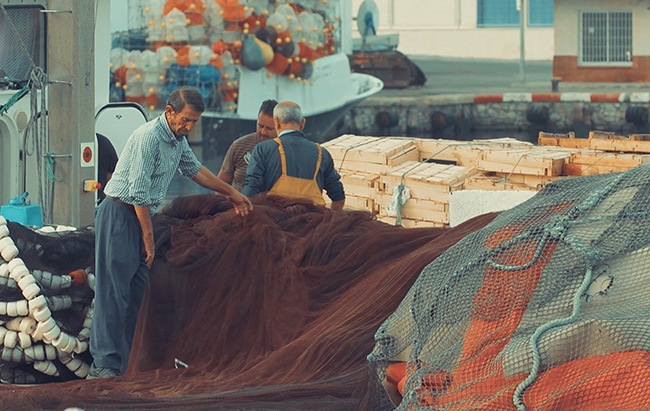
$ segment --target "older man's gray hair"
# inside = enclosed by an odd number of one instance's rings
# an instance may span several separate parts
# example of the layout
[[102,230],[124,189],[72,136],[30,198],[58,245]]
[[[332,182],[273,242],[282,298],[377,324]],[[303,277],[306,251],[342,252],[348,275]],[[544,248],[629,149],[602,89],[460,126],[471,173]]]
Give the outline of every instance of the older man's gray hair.
[[276,105],[273,111],[273,117],[278,119],[281,124],[301,124],[303,118],[301,109],[299,105],[293,102],[285,101],[286,102],[281,102]]

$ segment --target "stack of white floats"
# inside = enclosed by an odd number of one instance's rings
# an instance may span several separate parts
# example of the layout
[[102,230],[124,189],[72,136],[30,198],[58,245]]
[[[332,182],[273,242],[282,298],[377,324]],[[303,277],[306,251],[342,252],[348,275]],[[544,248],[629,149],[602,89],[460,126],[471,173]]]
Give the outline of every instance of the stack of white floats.
[[[4,322],[0,321],[0,360],[7,363],[31,364],[36,371],[51,376],[58,376],[59,372],[53,361],[57,360],[63,364],[79,378],[83,378],[88,374],[89,364],[74,355],[87,351],[93,308],[93,304],[86,309],[86,318],[78,335],[72,335],[61,329],[61,325],[53,318],[52,313],[70,308],[73,300],[67,295],[54,295],[47,297],[41,293],[45,290],[58,290],[70,287],[73,283],[73,278],[67,275],[54,275],[50,272],[37,270],[30,272],[22,259],[18,257],[19,251],[12,239],[5,219],[0,215],[0,288],[19,288],[24,299],[15,301],[0,301],[0,316],[11,319]],[[94,292],[94,275],[88,272],[88,284]]]

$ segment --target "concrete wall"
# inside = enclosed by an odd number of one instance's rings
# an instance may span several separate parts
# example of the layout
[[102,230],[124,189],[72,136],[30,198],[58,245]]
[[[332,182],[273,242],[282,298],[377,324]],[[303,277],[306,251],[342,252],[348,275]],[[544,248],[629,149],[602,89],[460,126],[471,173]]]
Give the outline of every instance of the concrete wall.
[[[477,0],[375,0],[379,10],[379,23],[378,34],[399,34],[400,40],[398,50],[406,54],[464,58],[477,58],[515,60],[520,58],[520,28],[477,28]],[[553,56],[554,35],[553,28],[527,28],[525,32],[525,58],[529,60],[551,60]],[[352,0],[352,12],[355,17],[363,0]],[[360,37],[355,22],[352,36]]]
[[[611,131],[622,135],[650,133],[650,123],[635,124],[627,120],[626,115],[630,107],[650,108],[650,93],[615,94],[600,94],[578,93],[548,94],[511,93],[502,95],[461,95],[431,96],[415,98],[405,97],[390,99],[368,98],[347,113],[340,134],[347,133],[360,135],[389,136],[404,136],[426,138],[443,138],[459,140],[511,137],[536,144],[539,131],[558,133],[576,132],[577,137],[586,138],[590,130]],[[397,125],[389,129],[381,129],[376,122],[376,114],[383,111],[391,113],[397,117]],[[444,113],[448,120],[444,127],[437,127],[432,120],[435,113]],[[543,121],[530,121],[528,114],[530,110],[533,120],[535,111],[546,110],[547,116]]]
[[[591,0],[587,2],[580,0],[555,0],[554,16],[556,33],[555,40],[555,55],[553,59],[553,76],[562,77],[563,81],[584,82],[650,82],[650,42],[646,41],[650,34],[650,27],[647,23],[650,19],[650,10],[647,2],[640,0]],[[598,11],[600,10],[621,10],[633,12],[633,62],[629,65],[607,66],[582,65],[579,60],[580,24],[580,11]]]

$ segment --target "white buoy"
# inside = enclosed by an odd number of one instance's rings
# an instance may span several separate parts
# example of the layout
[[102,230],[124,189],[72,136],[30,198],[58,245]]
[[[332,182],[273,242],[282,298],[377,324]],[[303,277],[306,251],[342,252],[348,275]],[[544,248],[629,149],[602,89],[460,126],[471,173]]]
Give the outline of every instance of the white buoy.
[[33,316],[38,322],[42,322],[47,321],[50,317],[51,319],[51,312],[47,306],[42,306],[37,309],[37,310],[33,312]]
[[44,322],[51,318],[51,312],[47,306],[42,306],[37,309],[37,310],[32,313],[33,317],[39,322]]
[[43,333],[44,339],[46,339],[53,342],[54,340],[58,338],[61,333],[61,328],[57,325],[56,324],[53,328]]
[[32,341],[30,335],[19,331],[18,336],[18,340],[20,347],[24,349],[29,347],[32,345]]
[[84,352],[88,349],[88,342],[86,341],[82,341],[76,338],[75,339],[76,345],[74,349],[74,351],[76,354],[80,354]]
[[4,343],[4,347],[13,349],[16,345],[18,336],[16,331],[10,330],[5,334]]
[[5,261],[10,261],[14,259],[18,254],[18,249],[11,238],[11,237],[7,236],[0,240],[0,254]]
[[[16,257],[19,253],[19,251],[17,247],[13,244],[10,244],[6,246],[0,252],[0,256],[6,261],[10,261]],[[10,237],[5,237],[5,239],[10,239]]]
[[32,283],[24,289],[22,291],[23,295],[26,299],[27,300],[31,300],[39,294],[41,290],[36,283]]
[[[20,258],[14,258],[8,263],[8,267],[10,272],[12,271],[19,266],[23,266],[25,265],[23,260]],[[0,242],[2,241],[4,240],[0,240]]]
[[11,317],[16,317],[17,315],[17,306],[16,302],[7,302],[7,307],[6,312],[7,310],[7,315]]
[[32,284],[35,284],[36,281],[33,275],[29,274],[23,277],[18,283],[19,289],[23,290],[28,286]]
[[31,333],[31,336],[34,341],[39,341],[43,339],[43,329],[37,326],[35,330]]
[[18,300],[16,303],[17,311],[17,315],[22,316],[26,316],[29,314],[28,301],[26,300]]
[[82,363],[80,367],[75,371],[74,372],[77,377],[81,378],[85,378],[87,375],[89,371],[89,367],[90,368],[88,364],[82,361]]
[[4,263],[0,264],[0,277],[9,277],[9,267],[7,263]]
[[45,320],[46,321],[39,322],[37,328],[41,328],[42,332],[48,331],[55,327],[56,323],[54,319],[50,316],[50,317]]
[[73,353],[76,347],[77,343],[77,339],[74,337],[69,335],[68,344],[60,349],[63,350],[61,351],[71,354]]
[[9,330],[18,331],[20,330],[20,324],[22,320],[22,318],[18,317],[14,317],[16,318],[13,318],[9,321],[5,323],[5,327]]
[[46,307],[47,305],[47,301],[45,297],[46,296],[40,295],[30,300],[29,301],[29,309],[31,313],[35,312],[37,310],[42,307]]
[[45,358],[49,360],[53,360],[57,358],[55,346],[54,348],[53,346],[48,344],[44,346],[45,350]]
[[37,325],[36,320],[30,317],[24,317],[21,321],[19,327],[21,332],[31,335],[34,330],[35,330]]
[[77,337],[81,340],[88,340],[90,336],[90,329],[88,328],[82,328],[79,333]]
[[68,295],[57,295],[47,298],[50,309],[55,312],[69,308],[72,304],[72,298]]
[[64,332],[60,332],[59,336],[55,339],[53,339],[52,344],[53,346],[62,351],[64,351],[62,347],[66,347],[69,343],[70,337],[67,333]]
[[34,369],[43,373],[44,374],[52,376],[59,376],[58,370],[52,361],[36,361],[34,364]]
[[0,224],[0,239],[4,238],[9,236],[9,232],[10,233],[7,225],[5,224]]

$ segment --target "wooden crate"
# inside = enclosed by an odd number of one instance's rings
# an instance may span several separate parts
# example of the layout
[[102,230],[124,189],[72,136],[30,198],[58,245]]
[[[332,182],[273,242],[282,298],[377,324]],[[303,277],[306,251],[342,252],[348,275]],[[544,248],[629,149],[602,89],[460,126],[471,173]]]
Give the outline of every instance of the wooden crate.
[[633,135],[628,138],[622,136],[618,136],[613,133],[598,131],[591,131],[588,139],[575,138],[575,134],[569,133],[569,135],[560,135],[540,132],[537,143],[541,146],[557,146],[566,148],[583,149],[623,152],[646,153],[650,153],[650,139],[645,135]]
[[378,189],[379,181],[379,173],[369,173],[358,171],[341,170],[339,173],[341,175],[341,179],[346,195],[373,198]]
[[433,162],[437,161],[452,162],[457,165],[469,167],[475,167],[480,157],[481,150],[484,146],[470,142],[464,142],[449,140],[419,139],[415,141],[419,151],[419,157],[418,161],[423,161],[427,160]]
[[484,190],[489,191],[512,190],[528,190],[535,191],[539,189],[536,187],[532,187],[522,182],[515,182],[509,179],[506,182],[504,177],[496,175],[491,175],[494,173],[479,173],[467,178],[464,185],[464,190]]
[[531,143],[519,141],[511,138],[503,138],[499,139],[474,140],[469,142],[449,140],[438,140],[420,139],[415,142],[420,152],[420,162],[429,159],[433,162],[440,160],[447,162],[453,162],[457,165],[469,167],[476,167],[481,158],[482,153],[486,150],[493,149],[514,149],[528,150],[536,148]]
[[[445,224],[449,224],[449,204],[447,203],[425,200],[414,198],[409,198],[402,206],[401,217],[414,220],[425,220]],[[375,210],[379,216],[389,216],[388,209],[392,199],[392,195],[386,194],[378,194],[375,198]]]
[[[375,207],[373,198],[363,197],[350,195],[346,195],[344,209],[349,210],[361,210],[370,212],[374,214]],[[329,207],[331,206],[331,199],[325,194],[323,194],[326,206]]]
[[409,188],[411,197],[426,200],[438,202],[448,202],[449,192],[455,190],[462,189],[464,181],[468,176],[474,174],[475,170],[467,167],[429,163],[422,163],[410,161],[392,168],[380,174],[379,183],[380,183],[379,190],[391,195],[393,191],[402,181]]
[[[337,168],[350,169],[357,169],[348,166],[347,162],[360,163],[368,163],[384,165],[394,165],[399,164],[400,159],[406,155],[403,161],[406,161],[409,157],[409,149],[417,150],[414,139],[406,138],[382,137],[362,137],[350,135],[344,135],[322,144],[330,153],[335,162]],[[417,154],[412,153],[410,158],[416,158]]]
[[536,149],[489,149],[482,152],[481,157],[477,165],[478,171],[491,171],[495,172],[532,175],[541,176],[558,176],[562,175],[563,167],[570,157],[570,152],[566,151],[548,150],[538,148]]

